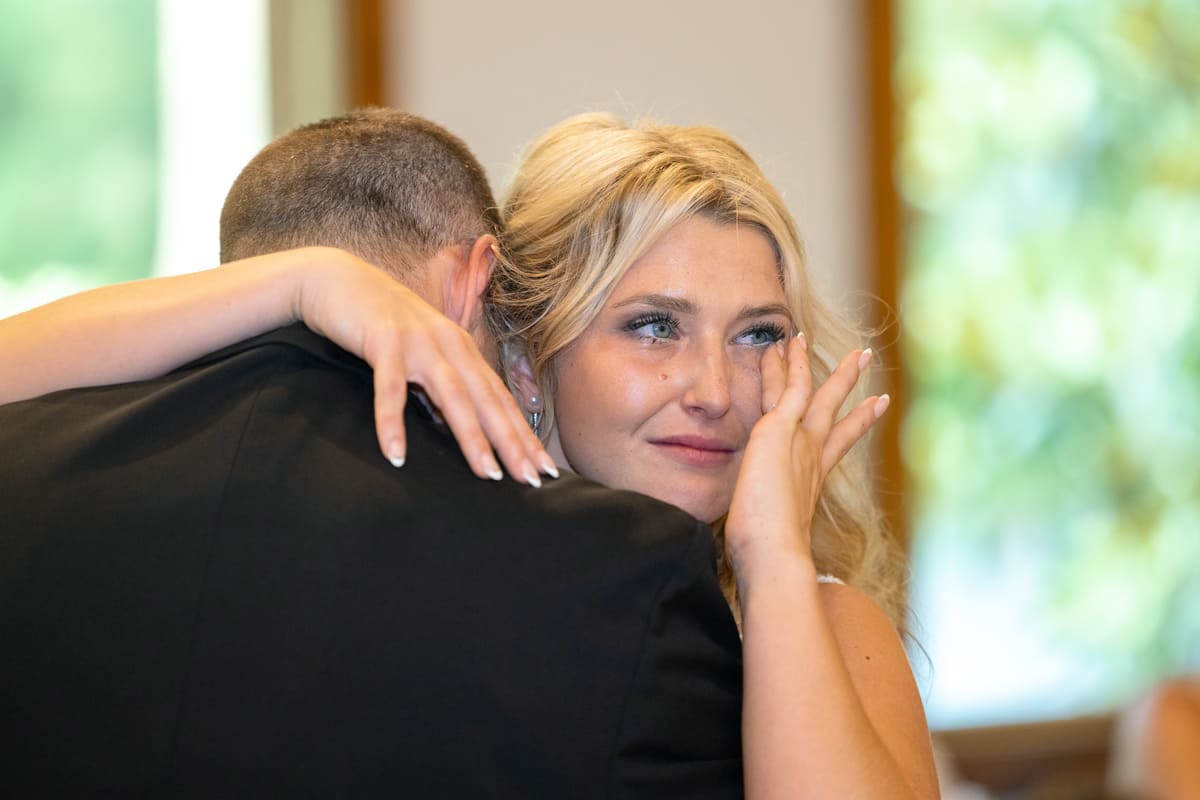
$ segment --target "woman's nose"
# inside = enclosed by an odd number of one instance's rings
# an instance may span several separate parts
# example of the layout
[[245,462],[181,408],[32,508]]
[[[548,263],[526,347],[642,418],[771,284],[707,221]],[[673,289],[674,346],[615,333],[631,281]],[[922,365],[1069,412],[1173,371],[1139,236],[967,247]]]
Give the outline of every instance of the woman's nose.
[[721,416],[728,412],[731,406],[730,382],[732,366],[722,342],[720,346],[709,344],[695,347],[687,372],[687,383],[681,399],[687,411],[714,418]]

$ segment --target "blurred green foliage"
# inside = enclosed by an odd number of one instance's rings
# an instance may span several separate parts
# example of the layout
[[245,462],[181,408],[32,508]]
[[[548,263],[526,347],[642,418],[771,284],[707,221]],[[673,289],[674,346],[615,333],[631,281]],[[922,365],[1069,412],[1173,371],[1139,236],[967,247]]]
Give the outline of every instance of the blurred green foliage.
[[[47,270],[72,273],[71,282],[92,285],[148,275],[153,256],[158,196],[156,0],[0,0],[0,215],[0,290],[12,295]],[[0,314],[7,298],[0,298]]]
[[1037,616],[1027,622],[1105,673],[1104,702],[1114,703],[1161,674],[1200,666],[1200,3],[1188,0],[905,0],[902,8],[897,90],[904,118],[898,176],[909,211],[907,273],[901,308],[914,401],[902,435],[905,457],[914,479],[917,545],[926,571],[916,582],[938,582],[938,547],[970,548],[981,562],[1011,563],[1014,551],[1033,580]]

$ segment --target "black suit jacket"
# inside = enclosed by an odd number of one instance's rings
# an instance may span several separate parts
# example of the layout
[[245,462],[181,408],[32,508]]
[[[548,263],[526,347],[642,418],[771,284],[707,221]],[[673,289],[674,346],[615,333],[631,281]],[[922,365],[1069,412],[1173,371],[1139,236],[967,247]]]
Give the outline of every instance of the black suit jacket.
[[115,796],[730,797],[740,794],[740,645],[715,579],[709,530],[682,512],[637,494],[612,491],[570,476],[536,489],[471,476],[452,438],[410,401],[408,466],[394,470],[379,453],[373,429],[371,375],[364,364],[298,325],[214,353],[160,380],[60,393],[0,408],[0,795],[109,794]]

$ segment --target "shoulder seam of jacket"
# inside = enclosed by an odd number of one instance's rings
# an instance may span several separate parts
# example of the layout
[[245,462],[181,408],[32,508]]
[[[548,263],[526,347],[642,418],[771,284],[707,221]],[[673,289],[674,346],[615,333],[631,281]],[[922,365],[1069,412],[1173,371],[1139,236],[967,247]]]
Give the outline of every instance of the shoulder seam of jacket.
[[213,534],[210,539],[200,584],[200,592],[191,626],[188,657],[185,663],[187,671],[184,677],[175,714],[175,719],[167,752],[166,766],[168,770],[173,770],[178,754],[179,737],[184,707],[190,691],[199,619],[208,589],[208,575],[216,542],[216,534],[225,515],[226,502],[231,482],[241,456],[243,443],[251,422],[255,416],[259,400],[264,389],[284,371],[295,371],[297,367],[291,364],[276,365],[267,375],[261,378],[247,410],[220,494],[213,524]]

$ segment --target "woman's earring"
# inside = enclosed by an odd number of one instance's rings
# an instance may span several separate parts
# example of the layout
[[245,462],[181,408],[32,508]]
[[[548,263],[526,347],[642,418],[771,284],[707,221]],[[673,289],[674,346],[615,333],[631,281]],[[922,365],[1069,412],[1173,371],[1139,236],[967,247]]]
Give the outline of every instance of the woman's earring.
[[518,401],[535,435],[540,435],[541,422],[543,418],[544,407],[538,383],[534,378],[532,366],[522,343],[515,339],[507,339],[501,344],[506,379],[514,396]]
[[530,395],[526,408],[529,412],[529,423],[535,435],[540,435],[540,427],[543,414],[543,406],[540,397],[536,395]]

